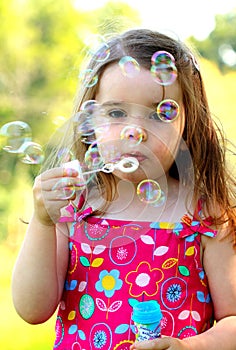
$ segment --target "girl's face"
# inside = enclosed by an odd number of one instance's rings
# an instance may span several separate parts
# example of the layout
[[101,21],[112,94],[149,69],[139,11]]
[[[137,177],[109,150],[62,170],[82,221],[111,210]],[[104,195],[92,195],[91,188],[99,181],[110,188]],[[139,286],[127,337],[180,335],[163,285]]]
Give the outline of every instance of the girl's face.
[[[139,73],[132,77],[124,76],[118,64],[112,64],[106,68],[100,80],[98,90],[95,98],[102,107],[103,112],[94,117],[95,132],[97,136],[99,151],[105,163],[117,161],[126,157],[135,157],[139,162],[139,167],[135,172],[129,173],[124,173],[119,170],[115,170],[114,174],[120,178],[129,180],[133,182],[138,182],[144,179],[158,179],[163,176],[167,176],[169,170],[174,160],[179,147],[184,127],[185,115],[182,100],[182,93],[177,80],[171,85],[164,88],[155,81],[149,70],[142,68]],[[175,101],[179,106],[179,114],[177,118],[171,122],[166,122],[162,121],[157,117],[156,110],[157,106],[163,99],[163,93],[165,88],[165,94],[164,99],[170,99]]]

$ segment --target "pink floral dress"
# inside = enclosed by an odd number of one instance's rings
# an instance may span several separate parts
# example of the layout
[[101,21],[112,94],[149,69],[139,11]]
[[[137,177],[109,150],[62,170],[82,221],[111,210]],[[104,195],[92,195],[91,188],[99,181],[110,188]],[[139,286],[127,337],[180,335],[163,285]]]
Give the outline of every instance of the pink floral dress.
[[56,324],[56,337],[54,349],[63,350],[128,350],[135,339],[134,326],[131,318],[133,306],[139,301],[156,299],[160,304],[163,315],[161,326],[163,335],[181,338],[197,335],[211,327],[214,320],[213,308],[206,275],[201,262],[200,255],[201,235],[205,235],[213,238],[217,233],[208,227],[210,222],[206,220],[201,223],[185,215],[180,223],[154,222],[130,222],[96,218],[88,215],[93,211],[89,208],[81,212],[76,212],[73,207],[68,206],[69,216],[60,220],[71,222],[69,242],[70,257],[63,295],[59,307]]

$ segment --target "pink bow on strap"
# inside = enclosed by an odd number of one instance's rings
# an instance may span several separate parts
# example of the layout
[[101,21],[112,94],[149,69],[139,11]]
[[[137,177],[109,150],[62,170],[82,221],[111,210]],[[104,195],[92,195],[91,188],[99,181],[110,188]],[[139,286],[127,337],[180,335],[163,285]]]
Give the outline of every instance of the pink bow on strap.
[[66,209],[70,214],[70,216],[64,216],[60,218],[59,222],[79,222],[84,218],[92,213],[92,208],[90,207],[81,212],[77,211],[77,210],[71,203]]

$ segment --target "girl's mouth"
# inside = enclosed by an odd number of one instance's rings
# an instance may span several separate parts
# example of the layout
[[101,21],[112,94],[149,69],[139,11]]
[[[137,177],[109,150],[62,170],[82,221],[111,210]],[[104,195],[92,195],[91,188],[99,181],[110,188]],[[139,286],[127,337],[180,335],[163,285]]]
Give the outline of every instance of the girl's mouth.
[[143,154],[139,152],[130,152],[132,153],[128,153],[122,154],[122,158],[121,156],[122,160],[124,158],[132,157],[137,159],[139,163],[147,159],[147,157]]

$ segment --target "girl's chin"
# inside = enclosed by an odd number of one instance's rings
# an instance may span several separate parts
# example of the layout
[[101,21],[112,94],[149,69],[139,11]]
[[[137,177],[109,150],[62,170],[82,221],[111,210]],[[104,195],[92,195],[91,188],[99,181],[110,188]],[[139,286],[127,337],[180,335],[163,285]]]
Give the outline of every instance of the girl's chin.
[[155,174],[155,176],[146,173],[140,169],[141,170],[136,170],[135,172],[129,173],[124,173],[120,171],[116,170],[113,174],[119,179],[131,182],[135,184],[137,184],[144,180],[149,179],[155,179],[159,178],[158,174]]

